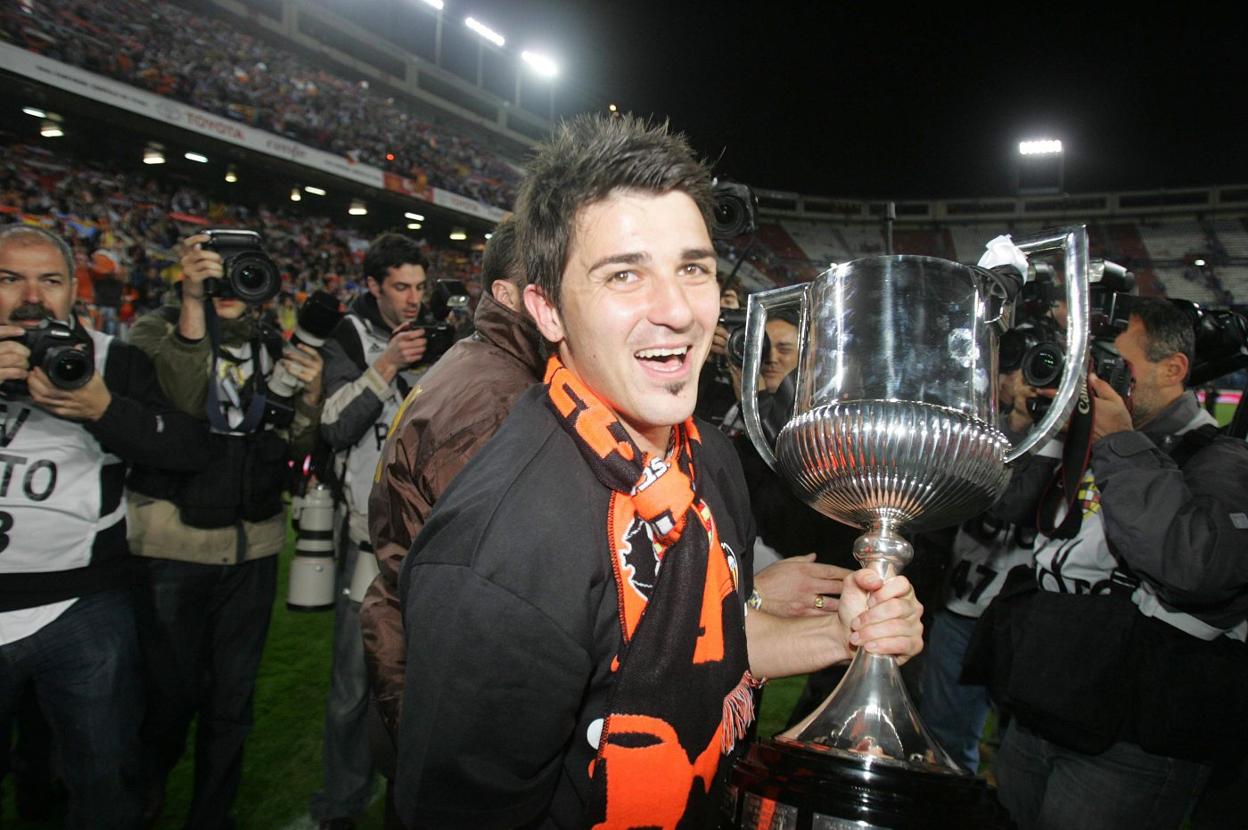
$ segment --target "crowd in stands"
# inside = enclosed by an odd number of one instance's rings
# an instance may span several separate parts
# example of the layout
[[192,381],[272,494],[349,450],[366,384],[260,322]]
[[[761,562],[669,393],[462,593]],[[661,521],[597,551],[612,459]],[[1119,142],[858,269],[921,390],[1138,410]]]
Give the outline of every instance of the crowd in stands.
[[[345,304],[360,292],[359,261],[368,240],[324,217],[296,215],[282,210],[219,201],[188,185],[170,183],[157,177],[124,172],[95,163],[90,164],[31,145],[3,142],[3,157],[0,161],[0,223],[19,222],[42,225],[71,241],[78,257],[80,297],[86,305],[112,307],[111,299],[96,297],[98,287],[108,294],[114,279],[118,282],[117,316],[122,328],[135,317],[160,305],[166,290],[177,277],[178,241],[203,227],[238,227],[262,230],[267,250],[283,274],[283,296],[277,303],[283,322],[293,323],[293,302],[322,287],[336,293]],[[479,272],[479,257],[454,249],[442,249],[423,244],[435,277],[459,279],[471,285]]]
[[236,29],[231,23],[168,3],[133,0],[39,4],[38,15],[26,12],[25,4],[9,3],[0,8],[0,37],[21,47],[291,139],[384,170],[504,208],[512,206],[520,169],[474,140],[421,119],[396,99],[338,76],[300,56]]
[[[1244,233],[1240,228],[1247,220],[1228,220],[1231,231],[1209,229],[1184,241],[1183,253],[1150,249],[1140,224],[1116,219],[1112,227],[1097,222],[1088,223],[1091,256],[1111,260],[1136,273],[1140,294],[1178,297],[1216,306],[1241,306],[1248,302],[1248,257],[1221,248],[1217,233]],[[881,255],[884,251],[883,229],[860,225],[847,228],[823,220],[767,220],[756,236],[717,242],[717,248],[730,269],[739,260],[751,266],[776,286],[808,280],[828,267],[829,260],[839,262],[860,257]],[[941,250],[940,228],[910,229],[905,235],[898,233],[895,249],[898,254],[934,255],[969,263],[978,260],[985,242],[1003,230],[999,226],[959,229],[957,244]],[[1136,243],[1125,247],[1119,238],[1126,234]],[[1192,261],[1204,259],[1199,266]]]

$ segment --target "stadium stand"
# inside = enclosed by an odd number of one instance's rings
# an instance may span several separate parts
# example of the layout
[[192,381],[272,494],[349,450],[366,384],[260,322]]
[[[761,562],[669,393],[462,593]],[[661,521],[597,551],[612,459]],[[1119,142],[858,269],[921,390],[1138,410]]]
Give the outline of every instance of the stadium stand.
[[[1088,221],[1090,254],[1123,264],[1136,274],[1139,293],[1147,295],[1167,295],[1217,306],[1248,303],[1248,229],[1243,218],[1223,218],[1201,222],[1196,219]],[[784,217],[763,223],[749,257],[771,284],[783,284],[806,273],[823,271],[829,263],[884,253],[884,234],[879,222],[851,222]],[[953,223],[921,226],[899,224],[894,227],[894,250],[899,253],[933,256],[971,263],[978,260],[987,241],[1003,232],[1028,233],[1054,223],[1036,221],[1006,225]],[[1197,258],[1205,260],[1203,267],[1194,265]]]
[[1182,261],[1210,255],[1204,232],[1198,222],[1140,222],[1139,227],[1141,237],[1148,251],[1150,258],[1156,261]]
[[[255,228],[265,233],[266,249],[283,273],[283,291],[296,297],[321,288],[331,290],[346,302],[362,288],[355,280],[368,236],[337,226],[329,217],[300,215],[259,205],[223,202],[185,184],[172,183],[153,175],[138,175],[27,144],[14,143],[0,136],[0,224],[19,222],[42,225],[69,238],[82,259],[97,249],[107,250],[117,259],[121,273],[134,291],[131,310],[134,314],[159,305],[164,288],[177,276],[177,241],[201,228],[212,226]],[[479,276],[479,257],[461,250],[425,245],[435,276],[459,279],[474,287]]]
[[829,264],[842,262],[852,258],[844,241],[836,232],[836,227],[799,220],[785,220],[783,224],[792,239],[805,253],[810,259],[825,266]]
[[103,0],[93,3],[40,4],[38,15],[26,13],[23,4],[5,4],[0,11],[0,38],[31,51],[363,163],[499,207],[511,206],[521,169],[469,138],[430,124],[402,102],[312,64],[308,59],[236,29],[230,22],[168,3],[133,0]]
[[894,227],[893,238],[894,253],[909,254],[950,259],[954,258],[952,240],[947,231],[940,229]]

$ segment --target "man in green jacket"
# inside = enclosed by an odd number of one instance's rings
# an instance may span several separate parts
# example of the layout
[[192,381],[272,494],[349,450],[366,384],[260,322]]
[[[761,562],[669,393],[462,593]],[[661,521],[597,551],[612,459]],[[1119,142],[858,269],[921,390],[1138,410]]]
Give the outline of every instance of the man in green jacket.
[[[147,813],[152,820],[160,813],[166,776],[182,754],[189,722],[198,714],[194,790],[187,828],[232,827],[230,813],[240,780],[243,744],[251,725],[252,696],[276,588],[277,555],[284,545],[286,524],[282,496],[288,477],[288,462],[300,460],[312,450],[318,429],[321,399],[321,360],[313,348],[285,346],[262,325],[254,309],[235,299],[205,299],[204,280],[224,276],[220,254],[200,247],[206,236],[185,239],[180,308],[167,307],[137,321],[130,340],[152,357],[164,392],[179,409],[209,421],[212,462],[203,474],[173,478],[139,471],[131,479],[130,542],[135,553],[146,558],[148,581],[139,603],[140,632],[147,668],[147,714],[142,734],[150,767]],[[268,414],[256,422],[269,376],[278,362],[304,386],[294,400],[289,426],[276,425]],[[214,314],[220,331],[215,348],[209,330]]]

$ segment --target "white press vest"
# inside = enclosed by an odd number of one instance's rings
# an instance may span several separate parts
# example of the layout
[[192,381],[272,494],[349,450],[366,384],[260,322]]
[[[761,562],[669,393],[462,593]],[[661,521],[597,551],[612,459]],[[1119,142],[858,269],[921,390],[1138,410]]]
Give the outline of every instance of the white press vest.
[[[339,455],[339,469],[350,514],[349,526],[352,538],[356,543],[368,541],[367,517],[368,503],[376,470],[390,425],[401,407],[402,396],[397,394],[383,401],[383,407],[375,422],[353,446]],[[377,332],[355,313],[346,317],[355,328],[367,364],[370,368],[384,352],[389,340],[382,332]],[[400,375],[412,386],[423,371],[405,371]]]
[[[124,520],[126,512],[124,498],[107,514],[102,513],[101,470],[106,465],[123,463],[120,459],[104,450],[96,439],[79,423],[54,416],[25,399],[0,399],[0,573],[64,571],[89,565],[96,533]],[[93,331],[96,372],[103,373],[112,337]]]

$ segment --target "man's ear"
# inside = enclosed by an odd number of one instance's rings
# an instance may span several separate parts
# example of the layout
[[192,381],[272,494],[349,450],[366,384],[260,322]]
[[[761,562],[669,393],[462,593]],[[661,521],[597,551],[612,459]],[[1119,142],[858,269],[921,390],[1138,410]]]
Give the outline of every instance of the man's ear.
[[490,286],[491,294],[496,301],[515,312],[521,312],[525,306],[520,287],[505,279],[496,279]]
[[366,286],[369,292],[375,297],[379,298],[381,295],[381,285],[373,276],[366,276]]
[[1183,385],[1188,375],[1190,364],[1187,356],[1181,352],[1177,352],[1164,360],[1162,365],[1163,379],[1167,385]]
[[529,314],[534,320],[543,337],[552,343],[560,343],[565,339],[565,333],[559,311],[547,297],[544,291],[535,284],[530,284],[525,287],[523,297],[525,306]]

